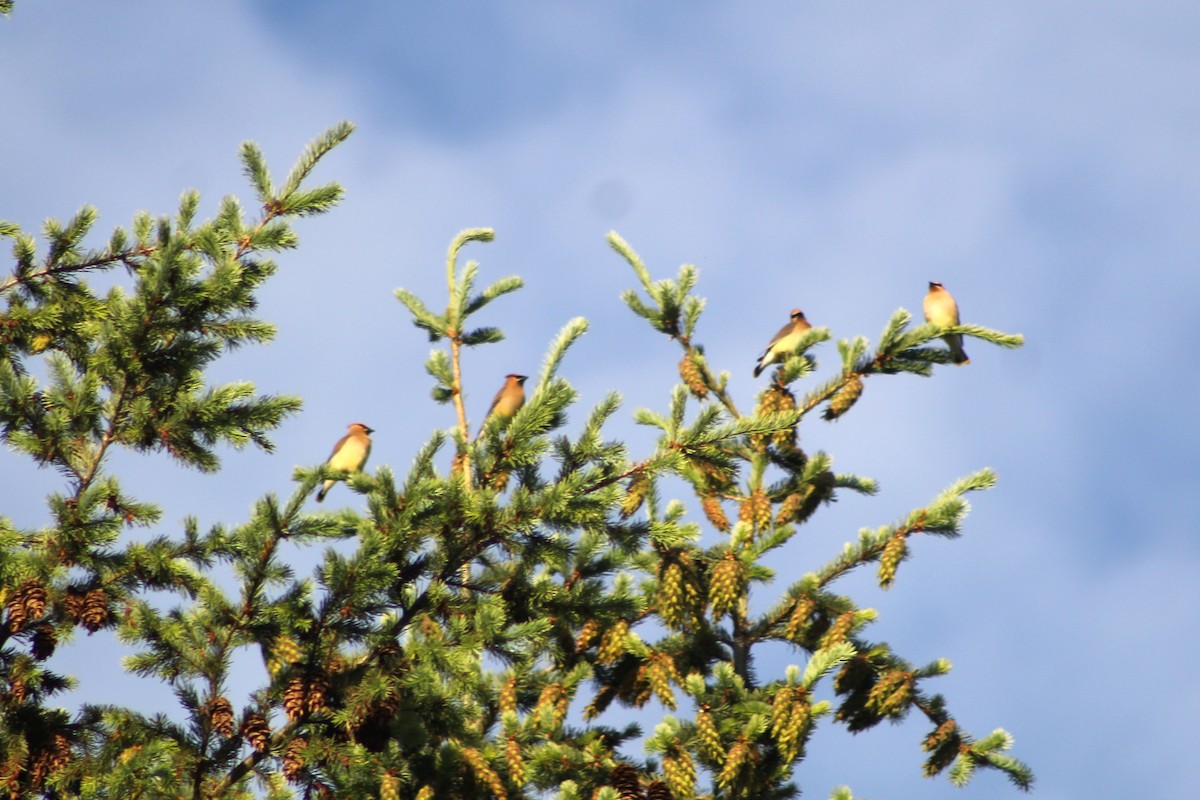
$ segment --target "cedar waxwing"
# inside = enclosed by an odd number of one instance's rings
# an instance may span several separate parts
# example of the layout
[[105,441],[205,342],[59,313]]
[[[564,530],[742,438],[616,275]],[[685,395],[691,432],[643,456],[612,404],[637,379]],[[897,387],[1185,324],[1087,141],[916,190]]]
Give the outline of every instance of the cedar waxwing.
[[[956,326],[960,324],[959,312],[955,298],[938,282],[930,281],[928,294],[924,298],[923,308],[926,321],[942,327]],[[969,363],[969,359],[963,348],[961,334],[948,334],[942,337],[950,349],[955,364],[960,365]]]
[[[348,425],[348,433],[337,442],[326,464],[331,469],[353,472],[360,471],[365,465],[370,453],[372,442],[368,434],[375,432],[370,427],[358,422]],[[322,502],[328,492],[335,482],[335,479],[327,479],[316,496],[317,502]]]
[[770,341],[765,351],[760,358],[754,372],[756,379],[770,364],[783,362],[796,346],[802,334],[812,328],[801,309],[793,309],[790,315],[792,320],[780,329]]
[[528,376],[516,374],[507,374],[504,384],[495,396],[481,426],[480,434],[488,421],[494,414],[511,419],[523,405],[525,401],[525,392],[523,386]]

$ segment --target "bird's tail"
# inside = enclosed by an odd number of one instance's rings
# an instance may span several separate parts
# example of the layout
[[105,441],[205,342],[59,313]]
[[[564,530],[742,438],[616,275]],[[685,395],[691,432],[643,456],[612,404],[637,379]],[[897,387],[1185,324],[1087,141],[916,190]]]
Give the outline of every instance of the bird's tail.
[[949,335],[944,338],[952,354],[954,363],[960,366],[970,363],[970,360],[962,346],[962,335]]

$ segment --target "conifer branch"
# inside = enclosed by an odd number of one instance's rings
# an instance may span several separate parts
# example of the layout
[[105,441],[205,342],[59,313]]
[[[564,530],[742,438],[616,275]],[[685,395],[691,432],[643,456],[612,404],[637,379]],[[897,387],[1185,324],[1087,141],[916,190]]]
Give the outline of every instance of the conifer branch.
[[79,476],[74,497],[78,500],[91,484],[98,472],[108,449],[116,439],[117,426],[119,421],[126,413],[125,403],[127,386],[127,381],[122,381],[121,386],[111,404],[112,411],[109,417],[108,424],[99,441],[96,452],[86,473]]
[[98,269],[106,269],[122,264],[132,269],[139,267],[141,260],[154,254],[156,248],[144,246],[137,246],[120,252],[95,255],[80,261],[61,264],[47,265],[37,271],[14,275],[0,285],[0,295],[18,285],[33,283],[43,278],[53,277]]
[[706,304],[704,300],[689,294],[698,279],[698,271],[693,265],[683,265],[675,281],[664,280],[653,284],[649,272],[640,257],[625,240],[614,231],[607,236],[610,246],[630,264],[646,292],[657,305],[657,309],[644,305],[633,289],[622,292],[622,298],[633,311],[647,320],[658,330],[679,341],[685,355],[680,363],[682,376],[695,394],[702,399],[705,392],[712,392],[735,419],[742,417],[727,389],[727,374],[718,380],[708,368],[702,348],[693,342],[695,325]]

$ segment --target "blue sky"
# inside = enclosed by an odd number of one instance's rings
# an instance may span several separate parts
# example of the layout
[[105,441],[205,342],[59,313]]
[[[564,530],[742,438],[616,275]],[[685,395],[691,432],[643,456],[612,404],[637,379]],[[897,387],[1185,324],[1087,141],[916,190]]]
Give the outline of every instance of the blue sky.
[[[813,569],[862,527],[892,522],[979,466],[996,468],[1000,486],[976,497],[963,540],[921,542],[887,594],[862,583],[859,599],[882,612],[873,633],[919,663],[946,655],[956,668],[939,686],[971,731],[1006,726],[1039,776],[1039,798],[1188,796],[1198,694],[1190,667],[1200,659],[1200,547],[1189,498],[1200,469],[1200,429],[1191,420],[1200,282],[1200,6],[1186,2],[1088,3],[1059,0],[997,4],[594,3],[437,4],[25,2],[0,27],[0,216],[30,228],[95,203],[105,231],[140,210],[169,214],[184,188],[199,188],[207,215],[227,192],[251,199],[236,157],[240,141],[256,140],[280,174],[314,135],[343,118],[360,129],[322,165],[319,178],[343,182],[348,198],[333,214],[300,223],[301,243],[263,294],[261,313],[280,327],[276,343],[223,359],[213,375],[304,397],[305,410],[278,431],[276,455],[229,451],[220,474],[197,475],[160,458],[116,458],[127,491],[164,506],[163,531],[175,532],[188,513],[205,525],[243,521],[257,496],[289,492],[292,467],[320,462],[351,419],[377,428],[372,463],[403,471],[432,428],[453,424],[448,410],[431,404],[422,365],[430,346],[392,295],[402,285],[437,307],[444,295],[444,249],[460,228],[494,226],[497,241],[468,249],[486,280],[517,272],[528,287],[487,311],[509,338],[466,358],[469,409],[477,419],[506,372],[536,373],[548,341],[574,315],[593,325],[562,368],[582,394],[576,420],[609,389],[620,389],[626,405],[610,432],[648,450],[651,438],[629,421],[636,407],[664,408],[678,351],[625,310],[618,293],[636,282],[603,238],[617,229],[661,278],[696,263],[709,304],[698,334],[745,409],[751,405],[753,359],[794,305],[839,337],[876,336],[897,306],[918,311],[926,280],[941,279],[957,295],[966,320],[1027,336],[1018,352],[967,342],[973,363],[933,378],[872,378],[857,410],[838,425],[809,421],[804,443],[834,453],[837,468],[880,480],[877,498],[843,498],[794,542],[794,564]],[[1015,797],[1001,777],[984,773],[965,794],[920,777],[917,724],[852,737],[833,727],[819,733],[797,779],[812,798],[843,782],[869,798]],[[23,526],[42,525],[57,476],[0,451],[1,512]],[[119,652],[107,635],[64,649],[53,665],[80,676],[82,697],[120,702],[135,685],[95,667]],[[833,346],[826,347],[821,376],[837,367]],[[356,502],[339,488],[330,501]]]

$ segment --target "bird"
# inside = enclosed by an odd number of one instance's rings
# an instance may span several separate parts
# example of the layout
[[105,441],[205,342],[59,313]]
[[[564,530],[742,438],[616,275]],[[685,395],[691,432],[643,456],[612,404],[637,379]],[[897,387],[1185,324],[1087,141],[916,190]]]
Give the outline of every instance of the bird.
[[505,382],[493,399],[480,430],[481,434],[489,419],[493,416],[508,418],[513,417],[525,402],[525,392],[523,386],[528,376],[511,373],[505,376]]
[[[336,443],[326,464],[330,469],[351,472],[360,471],[365,465],[370,453],[372,442],[369,435],[375,431],[363,423],[356,422],[349,425],[347,434]],[[337,479],[327,479],[316,496],[317,502],[322,502]]]
[[790,314],[791,321],[780,329],[770,341],[759,360],[753,374],[756,378],[769,366],[774,363],[779,363],[785,360],[795,348],[804,332],[810,330],[811,326],[800,309],[793,309]]
[[[943,286],[940,282],[929,281],[929,290],[924,299],[923,308],[926,321],[943,328],[947,327],[958,326],[960,322],[958,307],[954,298]],[[969,358],[962,347],[962,334],[945,334],[942,338],[949,347],[955,364],[962,365],[969,363]]]

